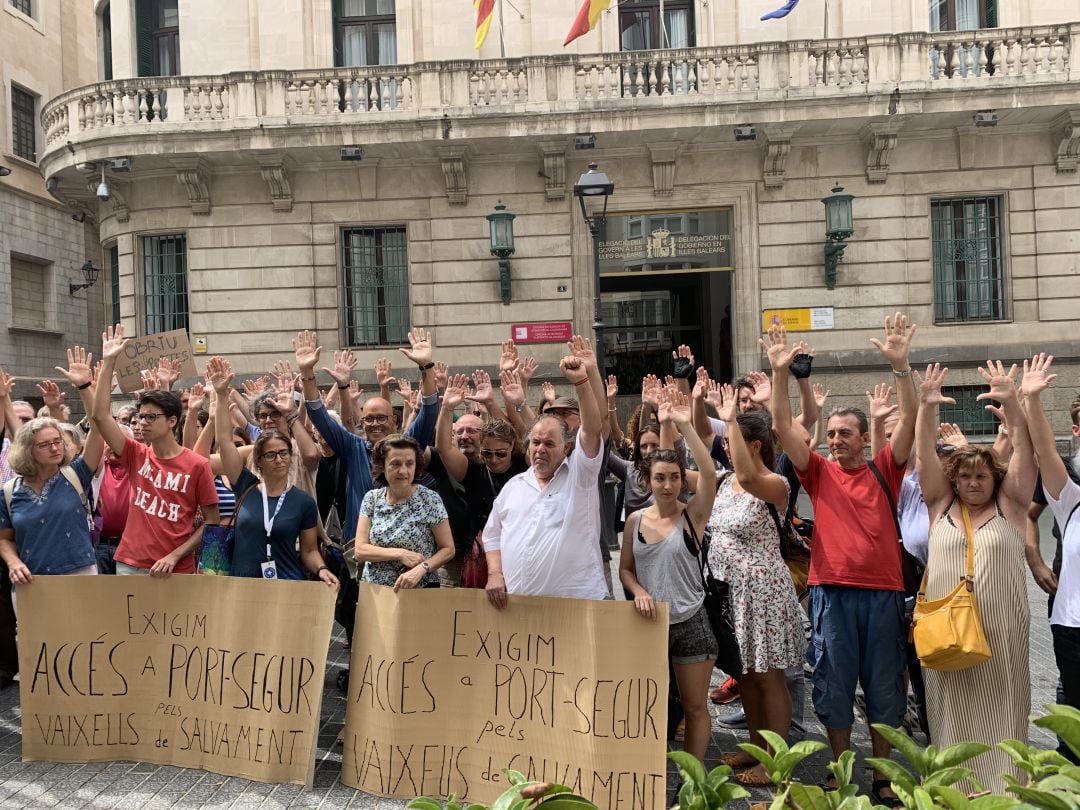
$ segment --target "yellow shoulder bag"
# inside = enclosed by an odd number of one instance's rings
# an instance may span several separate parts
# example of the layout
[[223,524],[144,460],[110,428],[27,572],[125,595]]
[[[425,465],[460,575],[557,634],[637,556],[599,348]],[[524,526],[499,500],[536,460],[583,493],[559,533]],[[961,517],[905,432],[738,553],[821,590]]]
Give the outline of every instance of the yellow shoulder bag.
[[928,602],[925,595],[927,576],[925,571],[916,601],[912,629],[916,652],[923,667],[944,671],[958,671],[983,663],[991,657],[991,651],[982,628],[973,586],[974,576],[974,534],[967,505],[960,503],[966,537],[966,575],[952,593],[943,598]]

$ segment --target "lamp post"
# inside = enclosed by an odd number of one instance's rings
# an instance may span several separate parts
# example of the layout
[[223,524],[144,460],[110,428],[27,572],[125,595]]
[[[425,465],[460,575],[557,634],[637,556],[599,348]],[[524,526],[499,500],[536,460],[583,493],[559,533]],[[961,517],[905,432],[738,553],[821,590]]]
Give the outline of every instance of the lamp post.
[[[606,375],[605,359],[604,332],[600,284],[600,232],[606,221],[606,215],[609,199],[614,192],[614,184],[604,173],[599,171],[596,163],[589,163],[587,172],[582,175],[574,187],[574,195],[578,198],[583,218],[589,229],[592,239],[593,265],[593,283],[595,351],[599,371],[602,378]],[[602,198],[603,202],[601,210],[590,215],[586,206],[586,198]]]
[[91,287],[95,284],[100,274],[101,270],[93,265],[92,261],[88,260],[82,265],[81,269],[86,283],[82,284],[69,283],[69,294],[73,295],[77,291]]
[[490,249],[491,254],[499,258],[500,288],[502,303],[507,306],[511,300],[511,282],[509,257],[515,253],[513,222],[517,215],[506,211],[506,206],[500,201],[496,204],[494,213],[487,215],[487,219],[489,223]]
[[833,188],[830,196],[822,199],[826,212],[826,242],[824,246],[825,279],[827,289],[832,290],[836,286],[837,266],[843,255],[846,248],[844,241],[853,234],[852,195],[842,193],[844,189],[838,185]]

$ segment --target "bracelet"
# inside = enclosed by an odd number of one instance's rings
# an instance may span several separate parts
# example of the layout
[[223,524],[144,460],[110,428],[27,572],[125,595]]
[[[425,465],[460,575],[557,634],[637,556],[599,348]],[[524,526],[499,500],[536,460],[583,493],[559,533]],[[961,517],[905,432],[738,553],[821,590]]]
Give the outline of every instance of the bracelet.
[[76,390],[84,390],[88,388],[92,385],[92,381],[89,381],[81,385],[75,386]]
[[339,390],[345,390],[349,388],[351,384],[347,383],[343,385],[338,383],[337,388]]
[[897,377],[907,377],[911,376],[912,372],[910,366],[908,369],[901,371],[892,368],[893,375]]
[[300,378],[304,381],[314,381],[316,380],[316,376],[314,374],[310,376],[303,376]]
[[317,576],[324,570],[330,571],[329,570],[328,566],[324,565],[321,565],[316,569],[315,576]]
[[617,408],[608,408],[608,412],[611,413],[613,413],[617,411]]
[[588,377],[587,376],[586,378],[582,380],[575,383],[574,382],[575,387],[578,386],[585,384],[589,382]]
[[422,365],[417,368],[422,372],[435,368],[435,362],[429,362],[428,364]]

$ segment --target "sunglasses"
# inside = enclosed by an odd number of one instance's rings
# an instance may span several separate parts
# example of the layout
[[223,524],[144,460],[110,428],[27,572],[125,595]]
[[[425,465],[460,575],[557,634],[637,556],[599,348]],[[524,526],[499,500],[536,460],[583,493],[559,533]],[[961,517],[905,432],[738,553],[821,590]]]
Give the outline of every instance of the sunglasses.
[[493,458],[500,459],[504,459],[509,456],[510,452],[511,451],[503,449],[501,450],[481,450],[480,454],[482,458],[489,459]]

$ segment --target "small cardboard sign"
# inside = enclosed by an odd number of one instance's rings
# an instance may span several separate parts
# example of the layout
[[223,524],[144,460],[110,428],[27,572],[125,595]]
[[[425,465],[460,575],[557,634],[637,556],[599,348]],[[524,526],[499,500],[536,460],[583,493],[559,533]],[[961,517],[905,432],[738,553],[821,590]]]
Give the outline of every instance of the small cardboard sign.
[[132,393],[143,389],[141,371],[156,369],[161,358],[167,358],[181,363],[181,379],[195,378],[199,375],[194,363],[192,348],[186,330],[179,329],[130,339],[125,343],[124,350],[116,362],[115,373],[120,390],[126,393]]

